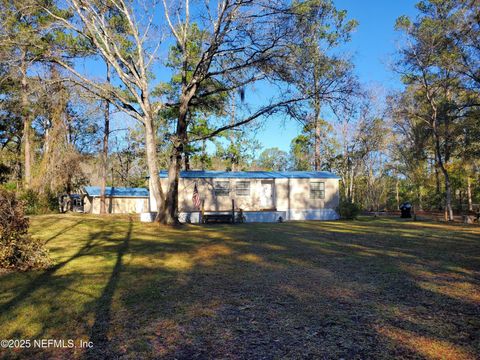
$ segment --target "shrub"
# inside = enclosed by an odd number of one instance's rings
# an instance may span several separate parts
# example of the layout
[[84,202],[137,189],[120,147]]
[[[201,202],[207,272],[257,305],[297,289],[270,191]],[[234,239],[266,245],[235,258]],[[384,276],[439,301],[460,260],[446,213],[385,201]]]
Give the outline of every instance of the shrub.
[[30,215],[47,214],[53,212],[58,209],[58,201],[56,197],[53,193],[49,192],[44,194],[40,194],[36,191],[29,189],[20,194],[20,199],[25,202],[25,214]]
[[0,268],[7,269],[13,269],[23,271],[33,269],[39,269],[48,267],[51,262],[47,250],[44,245],[40,240],[33,238],[28,234],[29,220],[25,215],[25,203],[17,199],[14,193],[0,189]]
[[42,205],[44,209],[44,213],[51,213],[53,212],[58,213],[58,198],[56,194],[51,191],[48,191],[43,197],[42,201]]
[[359,206],[357,204],[347,201],[341,201],[339,207],[338,206],[338,211],[342,219],[356,219],[359,214],[361,210]]
[[40,204],[39,196],[37,192],[30,189],[26,190],[20,194],[20,198],[24,204],[24,208],[25,214],[31,215],[34,214],[38,214],[39,212],[39,202]]
[[10,191],[16,191],[17,187],[17,184],[14,182],[7,182],[5,183],[0,185],[0,189],[4,189]]

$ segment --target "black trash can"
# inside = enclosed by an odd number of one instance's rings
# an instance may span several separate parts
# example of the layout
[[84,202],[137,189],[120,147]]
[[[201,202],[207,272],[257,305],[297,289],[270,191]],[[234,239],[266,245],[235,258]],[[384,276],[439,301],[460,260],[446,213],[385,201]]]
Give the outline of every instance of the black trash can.
[[403,202],[400,207],[401,213],[401,218],[410,218],[413,216],[411,215],[412,205],[408,202]]

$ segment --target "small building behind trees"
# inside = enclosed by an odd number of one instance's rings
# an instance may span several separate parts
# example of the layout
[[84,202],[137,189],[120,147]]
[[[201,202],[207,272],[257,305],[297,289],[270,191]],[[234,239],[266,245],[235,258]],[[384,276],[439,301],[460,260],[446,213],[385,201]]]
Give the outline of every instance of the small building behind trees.
[[[106,205],[107,213],[116,214],[140,213],[149,211],[149,193],[148,189],[144,188],[107,187],[106,188],[105,194],[106,196]],[[84,196],[84,213],[100,214],[100,197],[101,189],[97,186],[85,186],[82,192]]]

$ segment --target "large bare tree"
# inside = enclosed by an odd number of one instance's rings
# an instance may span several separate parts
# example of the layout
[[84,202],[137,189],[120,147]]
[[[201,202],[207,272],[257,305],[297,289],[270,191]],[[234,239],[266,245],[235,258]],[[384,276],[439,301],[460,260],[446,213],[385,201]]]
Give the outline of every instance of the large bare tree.
[[92,49],[92,55],[100,58],[110,67],[112,74],[112,81],[102,80],[86,72],[82,72],[74,63],[57,56],[52,59],[69,71],[72,75],[70,80],[76,84],[92,92],[105,101],[138,121],[143,125],[148,169],[150,177],[149,188],[159,211],[163,198],[163,194],[159,178],[159,171],[157,163],[157,141],[155,125],[155,118],[163,104],[152,96],[152,67],[157,61],[157,50],[161,44],[160,38],[156,37],[154,42],[150,36],[154,29],[153,23],[155,7],[150,7],[121,0],[67,0],[67,4],[74,16],[67,18],[64,14],[46,9],[57,22],[74,35],[75,39],[64,44],[66,49],[78,47],[82,45]]

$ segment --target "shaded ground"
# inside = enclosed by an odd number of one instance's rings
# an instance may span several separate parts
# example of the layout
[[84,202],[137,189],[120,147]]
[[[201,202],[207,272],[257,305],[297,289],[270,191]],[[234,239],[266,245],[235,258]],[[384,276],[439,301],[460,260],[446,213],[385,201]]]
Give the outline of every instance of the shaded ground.
[[[429,221],[446,222],[445,215],[444,211],[417,210],[412,213],[412,218],[416,215],[416,220],[421,221]],[[475,211],[468,212],[466,211],[454,211],[453,221],[456,223],[466,223],[465,218],[466,215],[469,215],[472,224],[478,225],[477,212]],[[401,213],[400,211],[381,211],[379,212],[364,212],[363,215],[369,216],[390,217],[396,218],[400,217]]]
[[293,223],[196,226],[186,226],[180,229],[167,229],[113,217],[101,218],[84,215],[61,216],[55,215],[32,218],[32,234],[47,240],[56,265],[46,272],[0,274],[0,338],[88,340],[95,344],[94,349],[17,349],[13,351],[0,350],[3,358],[25,358],[33,355],[37,358],[167,358],[190,359],[221,358],[244,359],[326,358],[330,359],[405,358],[480,359],[480,227],[405,221],[398,219],[364,219],[352,222],[297,222]]

